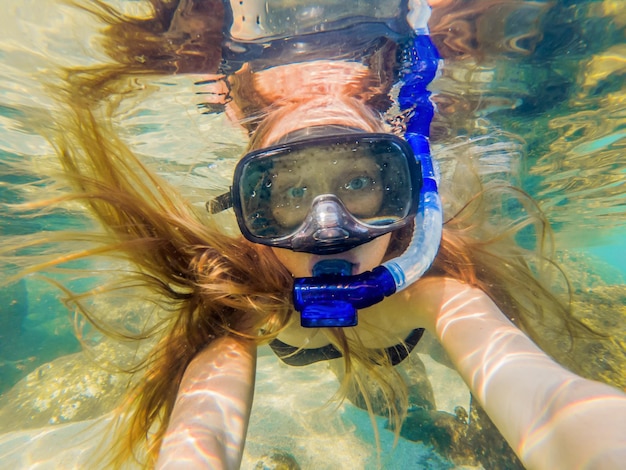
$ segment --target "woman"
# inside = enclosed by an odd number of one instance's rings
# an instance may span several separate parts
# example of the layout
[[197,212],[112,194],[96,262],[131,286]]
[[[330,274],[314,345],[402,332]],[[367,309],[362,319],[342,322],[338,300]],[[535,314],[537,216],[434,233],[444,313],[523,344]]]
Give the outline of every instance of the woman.
[[[398,40],[409,32],[397,16],[374,18],[380,29],[364,36],[352,34],[344,47],[328,47],[337,36],[326,36],[326,42],[291,42],[280,36],[294,33],[287,26],[270,48],[255,48],[256,24],[263,24],[260,12],[252,27],[231,7],[232,24],[228,41],[221,40],[224,11],[222,2],[153,2],[154,15],[145,20],[117,19],[106,6],[94,4],[93,11],[109,22],[108,49],[120,65],[68,72],[68,88],[60,95],[65,109],[63,132],[50,135],[73,191],[63,199],[84,202],[111,238],[94,238],[95,247],[74,257],[103,253],[122,255],[136,264],[140,279],[169,304],[168,313],[158,326],[159,342],[147,360],[147,371],[121,413],[126,432],[120,431],[118,463],[147,447],[147,462],[154,462],[162,447],[160,465],[189,464],[197,459],[206,464],[231,468],[238,466],[251,400],[256,344],[267,340],[286,362],[343,357],[345,372],[343,394],[358,390],[369,410],[387,412],[398,431],[407,406],[406,387],[392,366],[408,354],[426,327],[439,337],[458,368],[525,464],[545,461],[545,453],[562,447],[556,441],[526,450],[526,438],[533,433],[531,423],[553,387],[573,378],[545,357],[501,315],[499,308],[550,352],[551,345],[538,334],[543,313],[573,330],[579,326],[526,263],[529,253],[517,245],[507,224],[494,225],[490,218],[504,194],[520,194],[506,187],[480,187],[480,180],[458,171],[440,186],[449,214],[435,263],[422,280],[376,304],[363,309],[355,326],[352,312],[342,324],[322,322],[323,328],[303,328],[290,300],[293,277],[331,279],[330,289],[342,284],[341,276],[357,276],[406,254],[411,235],[421,228],[408,213],[384,224],[384,229],[352,246],[339,243],[319,253],[259,245],[267,230],[282,225],[292,228],[293,209],[285,213],[266,207],[271,223],[262,222],[255,243],[226,236],[143,164],[105,123],[125,78],[147,73],[207,72],[207,94],[224,98],[207,105],[221,106],[250,133],[251,157],[272,157],[270,145],[306,145],[322,156],[339,143],[350,148],[356,136],[386,133],[390,128],[381,115],[391,107],[389,93],[394,83]],[[467,313],[481,312],[481,324],[469,328],[490,336],[495,329],[505,337],[501,358],[506,359],[488,379],[476,375],[492,342],[479,335],[466,338],[454,329],[467,320]],[[545,368],[557,371],[554,382],[538,382],[537,400],[512,417],[501,400],[511,390],[522,393],[516,385]],[[345,197],[335,194],[338,188],[364,184],[375,177],[362,173],[333,187],[316,189],[316,196],[336,195],[354,219],[379,217],[346,205]],[[518,376],[509,376],[508,351],[537,355],[537,366]],[[413,179],[406,192],[414,197],[419,183],[431,190],[435,174],[408,168],[406,175]],[[623,401],[618,392],[585,383],[583,397],[605,393],[617,404],[608,418],[617,416]],[[535,223],[542,235],[545,221],[536,213],[514,227],[518,229]],[[84,308],[82,313],[109,334],[118,332]],[[364,377],[375,380],[382,403],[375,404]],[[412,153],[391,137],[386,137],[400,149],[396,157],[409,162]],[[320,146],[309,131],[331,135],[335,141]],[[425,20],[414,6],[411,27],[420,30]],[[602,455],[594,440],[579,457]],[[380,168],[373,145],[362,152]],[[251,200],[243,177],[241,195],[239,205]],[[239,225],[256,231],[241,209]],[[223,55],[235,71],[216,69]],[[321,308],[314,311],[308,325],[319,325]],[[278,178],[290,163],[277,161]],[[377,209],[388,196],[374,195]],[[306,221],[311,206],[296,222]],[[416,111],[427,116],[428,104]],[[607,440],[607,453],[616,441]],[[82,309],[78,295],[72,301]]]

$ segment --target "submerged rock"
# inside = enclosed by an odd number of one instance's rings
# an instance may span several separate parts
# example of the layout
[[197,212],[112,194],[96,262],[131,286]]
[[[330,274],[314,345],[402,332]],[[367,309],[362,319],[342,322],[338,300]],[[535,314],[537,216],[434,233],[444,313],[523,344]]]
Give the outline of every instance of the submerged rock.
[[[463,440],[467,430],[467,424],[462,422],[455,416],[447,412],[416,408],[409,412],[403,424],[400,434],[402,437],[415,442],[421,442],[432,445],[435,450],[442,455],[449,458],[469,453]],[[467,459],[470,461],[462,463],[471,463],[472,459]]]
[[136,352],[136,348],[124,348],[118,343],[101,343],[92,349],[89,354],[82,352],[61,357],[39,367],[22,379],[10,390],[0,397],[0,433],[42,427],[48,425],[80,421],[95,418],[113,410],[123,395],[128,391],[131,375],[114,368],[104,368],[103,364],[110,364],[111,358],[116,358]]
[[254,470],[300,470],[301,468],[295,458],[290,453],[280,450],[272,450],[272,451],[262,456],[261,457],[254,467]]
[[574,372],[584,377],[603,382],[621,389],[626,389],[626,285],[614,285],[612,286],[599,286],[574,292],[571,301],[571,315],[585,327],[570,331],[566,328],[559,331],[545,330],[545,337],[556,345],[553,355],[557,361]]
[[454,415],[446,412],[424,409],[415,409],[410,411],[402,427],[400,434],[403,438],[413,441],[431,445],[436,452],[454,462],[456,466],[471,467],[478,466],[488,470],[493,469],[524,470],[523,466],[513,451],[481,408],[473,402],[470,409],[470,415],[463,407],[457,407]]
[[607,383],[622,389],[626,389],[626,286],[622,285],[597,287],[590,291],[576,294],[572,303],[573,315],[589,328],[589,334],[574,338],[572,351],[570,356],[575,364],[574,370],[584,376]]

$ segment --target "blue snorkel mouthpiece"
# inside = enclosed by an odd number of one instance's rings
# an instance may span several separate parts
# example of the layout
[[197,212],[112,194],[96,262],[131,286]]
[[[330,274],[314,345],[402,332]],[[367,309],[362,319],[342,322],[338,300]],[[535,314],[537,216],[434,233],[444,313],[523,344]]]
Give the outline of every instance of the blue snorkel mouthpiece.
[[396,291],[396,285],[393,277],[388,270],[380,266],[373,270],[355,276],[351,276],[352,264],[347,261],[333,259],[318,262],[313,269],[313,277],[296,279],[294,284],[293,299],[296,310],[301,312],[301,326],[306,327],[348,327],[357,325],[357,309],[366,308],[379,302]]
[[371,271],[357,275],[351,275],[351,268],[336,263],[331,267],[323,265],[309,278],[299,278],[294,280],[293,297],[295,309],[301,313],[301,326],[306,327],[348,327],[357,325],[357,310],[371,306],[417,281],[430,267],[437,253],[441,239],[443,224],[442,208],[428,140],[434,109],[427,86],[435,77],[440,57],[426,30],[417,32],[404,52],[404,82],[398,97],[401,110],[410,110],[406,124],[405,140],[411,145],[415,158],[421,163],[422,183],[412,239],[407,248],[401,255],[384,263]]

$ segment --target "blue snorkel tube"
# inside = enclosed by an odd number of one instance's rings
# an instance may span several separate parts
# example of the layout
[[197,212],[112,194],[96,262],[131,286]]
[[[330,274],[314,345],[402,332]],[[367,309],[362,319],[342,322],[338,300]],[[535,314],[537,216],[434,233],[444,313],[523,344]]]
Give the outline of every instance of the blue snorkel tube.
[[440,57],[426,30],[418,29],[404,51],[403,85],[399,94],[399,104],[402,111],[409,110],[409,116],[406,122],[405,140],[410,144],[416,158],[421,164],[423,184],[419,196],[419,203],[412,238],[406,250],[399,256],[384,263],[371,271],[352,276],[348,266],[342,266],[340,260],[331,272],[313,273],[313,277],[294,279],[293,300],[295,309],[301,313],[301,326],[306,327],[348,327],[357,325],[357,310],[371,306],[417,281],[431,265],[437,253],[441,241],[443,221],[441,201],[438,192],[428,139],[434,111],[427,86],[435,78]]

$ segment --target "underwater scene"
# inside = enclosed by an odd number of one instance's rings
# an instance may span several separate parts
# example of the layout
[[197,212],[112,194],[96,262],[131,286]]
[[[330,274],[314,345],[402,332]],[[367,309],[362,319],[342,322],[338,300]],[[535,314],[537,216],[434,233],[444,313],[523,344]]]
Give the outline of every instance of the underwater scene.
[[[90,197],[86,180],[66,177],[93,154],[115,153],[115,173],[104,157],[80,175],[105,174],[112,180],[134,174],[122,183],[152,205],[146,216],[132,219],[149,237],[161,219],[149,219],[168,201],[182,201],[186,210],[235,240],[241,237],[233,210],[208,215],[206,204],[230,190],[237,161],[271,132],[264,127],[277,91],[295,96],[312,80],[333,80],[332,67],[311,79],[307,63],[324,60],[380,66],[380,83],[368,76],[357,96],[384,118],[383,132],[403,132],[407,117],[398,104],[402,68],[395,63],[405,30],[406,2],[367,0],[305,2],[293,0],[251,2],[126,0],[3,0],[5,13],[0,20],[0,448],[0,469],[111,468],[104,456],[120,432],[115,426],[132,388],[145,381],[146,368],[178,309],[192,295],[184,288],[160,279],[134,259],[131,231],[111,207],[136,204],[119,195]],[[491,188],[503,182],[516,189],[492,197],[476,239],[496,225],[523,249],[544,256],[528,262],[529,269],[565,304],[571,319],[536,317],[520,326],[559,363],[579,375],[626,390],[626,2],[622,0],[434,0],[423,22],[440,56],[437,73],[428,87],[435,112],[430,125],[430,146],[442,195],[444,223],[484,196],[469,196],[462,184]],[[258,349],[253,403],[241,469],[520,469],[524,467],[477,402],[435,338],[427,333],[394,370],[406,382],[407,408],[398,433],[392,417],[355,392],[338,397],[344,372],[334,359],[295,368],[280,360],[265,341]],[[291,82],[271,72],[294,63],[302,65]],[[126,461],[122,468],[144,468],[143,456]],[[252,258],[247,275],[259,290]],[[267,73],[266,89],[252,80]],[[228,249],[230,241],[219,241],[214,250]],[[530,214],[541,222],[518,222]],[[268,276],[263,265],[258,267],[258,278]],[[181,260],[172,254],[172,267]]]

